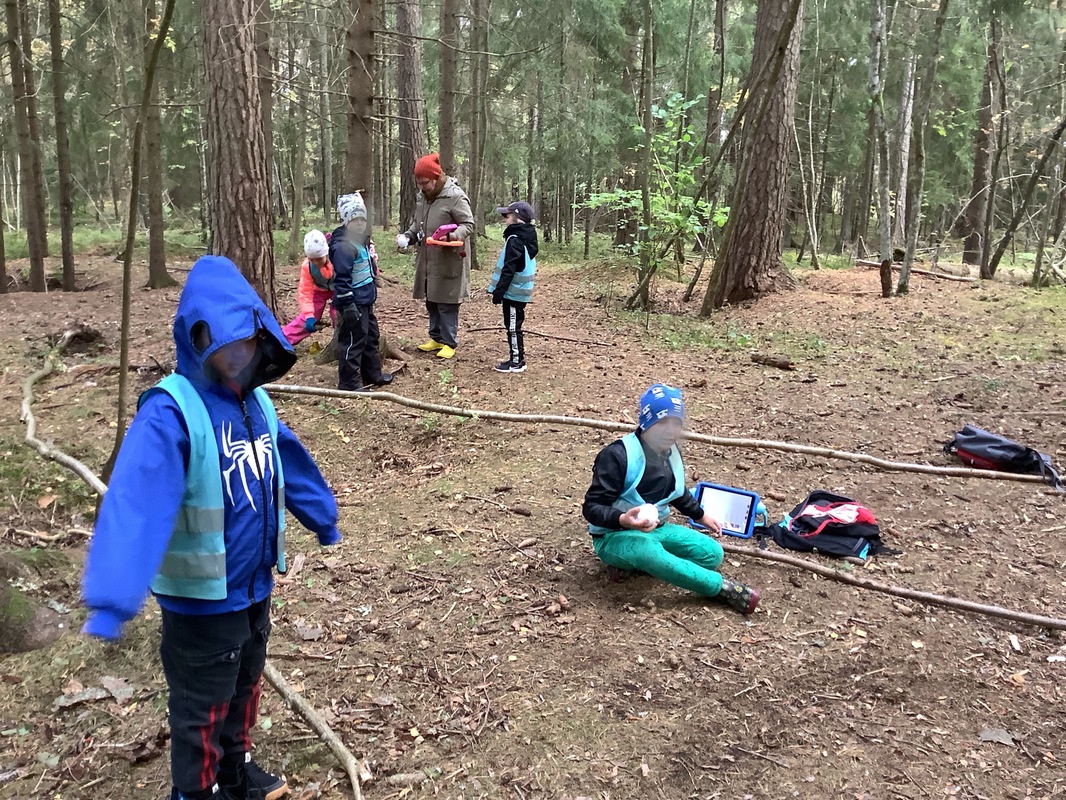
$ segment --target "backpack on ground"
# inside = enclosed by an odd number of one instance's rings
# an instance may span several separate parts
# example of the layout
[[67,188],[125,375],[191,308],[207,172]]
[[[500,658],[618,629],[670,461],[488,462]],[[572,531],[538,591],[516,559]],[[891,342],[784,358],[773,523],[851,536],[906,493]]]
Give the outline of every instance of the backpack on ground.
[[881,541],[879,527],[872,511],[850,498],[821,490],[812,492],[779,523],[755,531],[763,548],[768,537],[783,548],[803,552],[817,551],[821,554],[840,557],[856,557],[862,559],[882,553],[897,554],[902,552],[888,547]]
[[944,452],[955,457],[972,468],[1019,473],[1041,474],[1048,483],[1059,489],[1063,488],[1060,478],[1052,466],[1050,456],[1001,436],[967,424],[953,439],[944,445]]

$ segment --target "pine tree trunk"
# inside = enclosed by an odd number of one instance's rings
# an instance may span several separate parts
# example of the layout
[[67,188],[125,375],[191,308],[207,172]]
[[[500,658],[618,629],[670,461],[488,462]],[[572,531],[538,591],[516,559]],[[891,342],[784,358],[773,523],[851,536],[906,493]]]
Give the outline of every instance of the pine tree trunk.
[[413,223],[417,189],[413,173],[416,159],[426,153],[428,147],[424,122],[421,76],[421,43],[419,39],[421,24],[419,0],[399,0],[397,7],[397,24],[399,56],[398,65],[398,127],[399,131],[400,169],[399,224],[401,230],[405,230]]
[[457,77],[457,53],[459,45],[458,26],[459,0],[442,0],[440,14],[440,85],[438,126],[439,134],[439,150],[440,160],[444,174],[455,175],[455,100]]
[[34,74],[32,46],[33,38],[30,34],[29,21],[29,3],[24,0],[20,5],[20,20],[24,70],[23,77],[25,85],[32,160],[31,164],[33,181],[36,188],[34,195],[35,207],[38,223],[39,247],[44,258],[50,255],[47,237],[47,215],[46,211],[47,189],[44,179],[43,166],[43,158],[37,102],[37,91]]
[[892,261],[890,162],[887,128],[884,112],[884,78],[887,44],[886,7],[885,0],[871,0],[870,5],[871,20],[869,38],[870,47],[869,58],[869,81],[870,105],[873,115],[874,131],[877,143],[877,173],[878,177],[877,206],[879,237],[879,253],[881,264]]
[[5,9],[7,28],[10,34],[7,39],[10,56],[16,131],[20,162],[19,179],[23,218],[26,225],[30,267],[29,280],[30,290],[38,292],[45,291],[44,252],[41,246],[40,218],[37,213],[38,206],[37,193],[41,187],[34,182],[32,168],[35,144],[32,139],[29,121],[26,70],[21,43],[20,5],[18,0],[5,0]]
[[0,163],[0,294],[5,294],[8,292],[9,282],[6,266],[5,227],[5,189],[3,185],[6,177],[2,163]]
[[320,9],[316,4],[315,16],[316,26],[316,41],[318,49],[318,81],[319,85],[318,100],[320,135],[319,145],[322,174],[322,208],[324,220],[328,227],[334,217],[333,164],[333,128],[329,97],[330,73],[329,52],[327,27],[319,17]]
[[726,304],[742,302],[791,285],[791,281],[781,260],[781,239],[786,218],[795,106],[797,93],[802,22],[801,0],[761,0],[756,16],[755,42],[749,82],[753,82],[765,63],[771,62],[767,79],[758,91],[760,107],[749,136],[720,256],[716,263],[701,311],[704,316]]
[[912,179],[908,187],[913,200],[907,209],[908,216],[905,228],[907,233],[905,253],[896,290],[897,294],[906,294],[909,290],[909,278],[916,251],[920,222],[920,212],[924,187],[925,167],[925,155],[924,138],[926,121],[930,112],[933,85],[936,78],[942,32],[946,19],[949,0],[941,0],[933,30],[928,67],[921,86],[917,115],[914,121],[915,133],[915,160]]
[[273,71],[274,67],[271,49],[272,10],[269,0],[257,0],[255,7],[254,45],[256,53],[259,87],[262,109],[262,124],[264,135],[269,197],[271,198],[270,227],[272,232],[277,222],[274,211],[278,205],[274,201],[275,193],[280,194],[280,181],[274,181],[274,174],[276,169],[273,136]]
[[[482,161],[485,116],[484,111],[485,85],[487,78],[487,57],[482,54],[488,51],[488,36],[485,0],[471,0],[471,58],[472,62],[471,99],[471,129],[469,158],[470,174],[467,184],[470,190],[470,200],[478,231],[483,228],[484,215],[481,207]],[[474,236],[470,241],[470,260],[472,269],[480,269],[478,237]]]
[[[296,127],[294,144],[292,181],[293,185],[292,218],[287,253],[290,262],[296,262],[302,254],[302,224],[305,184],[306,154],[308,142],[308,126],[300,125]],[[299,79],[306,92],[310,90],[311,82],[309,72],[310,42],[306,42],[302,48],[299,67]],[[305,14],[309,20],[311,17],[309,2],[305,2]],[[297,85],[294,79],[289,85]]]
[[49,20],[55,131],[61,235],[62,275],[63,290],[72,291],[76,289],[75,269],[73,247],[73,197],[66,97],[66,71],[63,52],[63,36],[59,0],[49,0]]
[[[145,178],[148,206],[149,251],[148,266],[148,288],[155,289],[171,287],[178,284],[167,272],[164,239],[165,225],[163,203],[164,166],[163,161],[158,85],[153,85],[152,94],[145,124]],[[147,66],[155,38],[156,16],[157,10],[155,0],[148,0],[146,7],[144,62]]]
[[209,173],[208,190],[213,210],[212,252],[232,259],[268,305],[276,310],[274,278],[274,251],[271,227],[272,207],[259,72],[255,43],[256,5],[255,0],[201,0],[206,82],[205,115]]
[[352,21],[348,30],[346,46],[348,53],[348,117],[344,192],[361,191],[367,203],[369,218],[374,219],[371,194],[374,188],[373,177],[373,97],[375,62],[374,36],[375,8],[373,0],[351,0]]
[[961,220],[962,224],[959,232],[964,240],[963,263],[980,266],[984,249],[983,235],[990,193],[991,171],[994,143],[994,119],[995,89],[998,55],[998,37],[993,31],[998,28],[998,23],[994,21],[990,24],[989,41],[987,47],[983,82],[974,135],[974,160],[970,198]]

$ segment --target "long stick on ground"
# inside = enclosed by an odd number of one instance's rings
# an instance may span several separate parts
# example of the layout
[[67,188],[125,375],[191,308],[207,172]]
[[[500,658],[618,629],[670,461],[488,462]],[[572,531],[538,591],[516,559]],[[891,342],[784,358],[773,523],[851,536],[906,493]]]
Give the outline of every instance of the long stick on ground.
[[[25,440],[42,455],[68,468],[84,481],[101,497],[107,492],[107,486],[85,464],[36,438],[36,421],[32,412],[33,388],[37,382],[52,373],[55,367],[54,359],[66,345],[75,332],[68,331],[46,359],[45,365],[26,379],[23,385],[23,398],[21,408],[21,418],[27,425]],[[356,800],[362,800],[358,763],[354,756],[330,727],[304,699],[297,694],[272,664],[267,663],[264,668],[264,677],[286,701],[291,709],[304,719],[330,749],[348,774]]]
[[[599,342],[543,333],[527,329],[523,329],[524,334],[548,339],[568,342],[593,346],[610,347],[614,347],[613,343],[607,342]],[[464,333],[487,332],[506,332],[505,328],[499,326],[497,327],[483,327],[464,329]]]
[[[953,477],[1011,481],[1037,484],[1045,482],[1042,476],[956,467],[945,467],[887,460],[866,454],[778,441],[714,436],[686,431],[683,435],[688,440],[717,446],[786,452],[823,458],[844,460],[869,465],[886,471],[905,472]],[[412,399],[388,392],[365,393],[296,385],[273,384],[263,387],[273,393],[384,401],[432,413],[480,419],[529,424],[545,424],[578,426],[610,431],[629,432],[635,429],[633,425],[589,418],[549,415],[500,412],[449,406]]]
[[263,676],[287,703],[291,709],[304,719],[320,738],[330,749],[347,773],[352,786],[356,800],[362,800],[359,765],[356,759],[331,728],[305,699],[293,689],[277,669],[269,662],[264,666]]
[[955,610],[1060,630],[1066,630],[1066,619],[1009,610],[1005,608],[922,591],[884,584],[860,577],[801,558],[780,553],[725,543],[721,543],[723,550],[728,553],[761,559],[802,569],[845,584],[905,599]]
[[[922,269],[911,268],[910,273],[950,281],[972,283],[978,282],[977,278],[940,273]],[[855,265],[870,268],[876,268],[880,269],[882,263],[860,259],[855,261]],[[901,265],[892,264],[891,268],[897,271],[902,269]]]

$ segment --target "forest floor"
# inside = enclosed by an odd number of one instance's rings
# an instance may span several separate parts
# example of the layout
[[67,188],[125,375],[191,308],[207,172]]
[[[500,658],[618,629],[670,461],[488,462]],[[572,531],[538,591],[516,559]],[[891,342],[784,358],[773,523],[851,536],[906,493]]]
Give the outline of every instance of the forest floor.
[[[374,772],[366,797],[532,798],[1066,798],[1066,639],[1047,631],[907,603],[752,559],[729,557],[722,571],[762,589],[760,612],[748,619],[644,577],[611,584],[594,555],[579,511],[594,456],[613,436],[584,428],[500,424],[423,414],[382,402],[276,396],[280,413],[314,453],[339,497],[344,543],[325,552],[302,530],[290,535],[292,570],[275,592],[271,659]],[[414,355],[394,390],[413,398],[497,410],[569,414],[632,422],[638,393],[657,379],[685,386],[692,430],[826,445],[909,461],[946,463],[940,445],[967,421],[1001,432],[1065,460],[1063,359],[1066,354],[1066,293],[915,277],[910,296],[881,300],[876,270],[802,271],[797,289],[702,320],[672,281],[655,288],[660,315],[606,310],[629,283],[606,263],[560,264],[547,247],[527,328],[602,343],[594,346],[528,336],[529,371],[516,377],[491,371],[506,349],[500,332],[465,332],[454,364]],[[94,502],[79,480],[27,449],[18,419],[20,384],[39,364],[49,337],[77,322],[98,328],[106,339],[99,350],[64,356],[65,371],[41,382],[34,405],[42,434],[99,470],[113,436],[120,287],[118,266],[105,258],[82,258],[78,268],[98,287],[87,293],[0,296],[0,538],[36,570],[23,584],[62,614],[70,631],[46,650],[0,658],[0,798],[163,798],[169,790],[164,686],[157,656],[159,611],[151,602],[117,646],[79,637],[78,584]],[[1059,617],[1066,616],[1066,501],[1039,485],[880,472],[846,462],[691,444],[685,449],[690,475],[786,498],[768,503],[775,518],[817,487],[850,494],[876,511],[887,543],[904,551],[859,569],[873,579]],[[298,798],[349,796],[346,778],[316,736],[267,689],[256,734],[257,758],[288,776]],[[174,363],[170,324],[179,291],[134,293],[131,357],[135,395],[159,378],[150,368]],[[424,338],[425,312],[409,299],[408,268],[391,258],[378,308],[383,330],[409,348]],[[333,387],[336,373],[303,357],[285,382]],[[495,327],[499,310],[481,296],[462,307],[463,328]],[[798,369],[788,372],[752,364],[752,353],[791,357]]]

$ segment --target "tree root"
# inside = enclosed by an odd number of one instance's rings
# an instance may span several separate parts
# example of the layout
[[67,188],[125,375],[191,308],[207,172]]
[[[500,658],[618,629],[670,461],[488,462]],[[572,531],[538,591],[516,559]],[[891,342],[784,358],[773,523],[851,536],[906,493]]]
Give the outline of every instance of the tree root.
[[[786,452],[829,459],[838,459],[871,466],[887,471],[1040,484],[1046,482],[1042,476],[958,467],[946,467],[894,461],[859,453],[778,441],[714,436],[686,431],[682,436],[688,440],[723,447]],[[264,387],[268,391],[281,394],[290,394],[384,401],[432,413],[472,418],[518,423],[580,426],[607,431],[632,432],[634,425],[595,419],[565,416],[499,412],[442,405],[408,398],[388,392],[359,393],[333,389],[294,385],[272,384]]]

